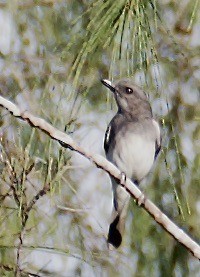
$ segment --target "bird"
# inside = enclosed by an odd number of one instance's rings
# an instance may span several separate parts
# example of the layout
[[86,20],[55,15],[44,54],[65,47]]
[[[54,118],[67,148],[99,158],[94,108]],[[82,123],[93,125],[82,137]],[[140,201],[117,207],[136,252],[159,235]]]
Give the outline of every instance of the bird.
[[[113,94],[118,108],[117,112],[110,122],[105,133],[104,144],[105,153],[108,160],[118,167],[122,174],[129,178],[137,185],[145,178],[150,171],[155,160],[161,149],[161,132],[158,122],[153,117],[151,106],[145,93],[140,87],[136,85],[132,79],[128,78],[124,78],[116,82],[112,82],[106,79],[102,79],[101,81]],[[130,196],[128,192],[113,178],[111,177],[113,196],[113,209],[108,234],[107,241],[109,249],[117,248],[121,245],[123,235],[125,228],[125,223],[129,204]]]

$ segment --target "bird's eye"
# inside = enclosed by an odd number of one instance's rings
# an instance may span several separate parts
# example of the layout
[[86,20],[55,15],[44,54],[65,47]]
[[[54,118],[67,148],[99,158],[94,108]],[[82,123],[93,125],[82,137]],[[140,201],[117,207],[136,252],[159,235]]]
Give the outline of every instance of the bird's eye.
[[133,90],[131,88],[127,87],[126,89],[126,93],[129,94],[133,93]]

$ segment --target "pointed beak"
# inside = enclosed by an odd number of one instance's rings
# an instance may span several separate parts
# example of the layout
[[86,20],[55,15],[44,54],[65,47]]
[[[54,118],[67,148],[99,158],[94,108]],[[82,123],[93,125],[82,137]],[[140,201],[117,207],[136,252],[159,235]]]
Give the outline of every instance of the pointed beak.
[[104,79],[101,80],[101,81],[103,84],[104,85],[108,88],[113,92],[115,92],[115,87],[112,85],[111,81]]

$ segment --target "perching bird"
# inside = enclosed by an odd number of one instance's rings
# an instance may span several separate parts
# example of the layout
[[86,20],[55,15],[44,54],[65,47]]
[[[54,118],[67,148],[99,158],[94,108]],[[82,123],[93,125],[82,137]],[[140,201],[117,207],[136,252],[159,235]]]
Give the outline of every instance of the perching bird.
[[[148,174],[161,147],[161,138],[159,125],[153,118],[151,107],[143,90],[136,85],[129,79],[123,79],[118,82],[113,84],[109,81],[105,79],[101,82],[113,92],[118,108],[118,112],[113,118],[107,128],[105,136],[104,145],[107,159],[117,166],[125,176],[131,179],[135,184],[139,184],[144,177]],[[122,186],[116,182],[114,178],[111,178],[113,191],[113,212],[108,234],[108,242],[111,249],[113,247],[118,248],[122,241],[122,236],[124,231],[127,212],[130,196]]]

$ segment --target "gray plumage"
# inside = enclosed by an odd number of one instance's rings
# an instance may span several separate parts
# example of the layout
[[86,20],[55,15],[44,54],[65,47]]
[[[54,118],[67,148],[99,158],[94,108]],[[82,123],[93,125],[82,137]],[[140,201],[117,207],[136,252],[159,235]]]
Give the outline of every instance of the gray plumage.
[[[160,129],[158,123],[153,118],[151,107],[144,92],[129,79],[123,79],[118,82],[113,84],[107,80],[102,80],[102,83],[113,92],[118,107],[118,111],[108,126],[105,137],[104,144],[107,159],[117,166],[127,177],[132,179],[137,184],[149,173],[154,161],[160,150],[161,139],[160,134]],[[113,205],[113,211],[108,236],[108,243],[116,248],[120,246],[125,226],[125,221],[130,197],[123,187],[117,184],[115,180],[111,177],[114,198]]]

